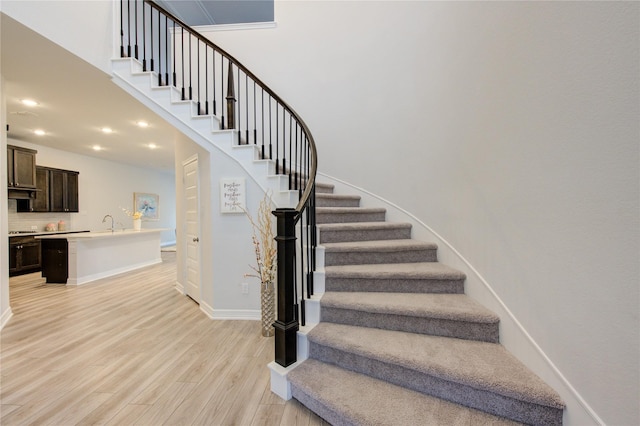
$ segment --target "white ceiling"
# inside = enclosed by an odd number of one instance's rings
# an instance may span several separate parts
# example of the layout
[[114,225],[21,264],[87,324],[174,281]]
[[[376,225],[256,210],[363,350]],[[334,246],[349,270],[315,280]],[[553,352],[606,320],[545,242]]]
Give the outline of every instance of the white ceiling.
[[[8,138],[142,167],[174,172],[174,143],[186,137],[114,84],[106,74],[3,14],[0,23],[0,59],[7,106]],[[29,98],[39,102],[39,106],[30,108],[22,105],[19,100]],[[146,121],[151,125],[144,129],[135,125],[138,120]],[[111,134],[104,134],[99,130],[107,125],[115,131]],[[33,132],[38,127],[48,132],[45,136],[37,136]],[[101,151],[93,151],[94,144],[105,148]],[[156,150],[148,148],[149,143],[157,144]]]

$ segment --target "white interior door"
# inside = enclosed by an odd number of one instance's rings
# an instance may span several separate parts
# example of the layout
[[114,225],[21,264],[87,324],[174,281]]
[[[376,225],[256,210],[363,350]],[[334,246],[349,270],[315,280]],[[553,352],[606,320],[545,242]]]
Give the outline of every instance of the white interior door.
[[200,246],[199,242],[200,234],[199,211],[199,187],[198,158],[193,158],[183,164],[184,182],[184,192],[186,210],[185,218],[184,247],[186,247],[186,281],[184,286],[186,295],[198,303],[200,303],[201,292],[200,289]]

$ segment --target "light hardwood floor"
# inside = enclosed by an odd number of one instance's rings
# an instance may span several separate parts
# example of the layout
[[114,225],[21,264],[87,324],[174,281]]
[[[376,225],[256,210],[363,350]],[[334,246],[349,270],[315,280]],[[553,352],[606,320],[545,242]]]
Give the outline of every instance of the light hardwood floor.
[[324,421],[294,400],[285,402],[270,391],[268,363],[273,359],[273,338],[261,338],[258,321],[214,321],[206,317],[195,303],[175,290],[175,253],[164,253],[162,264],[77,287],[45,283],[38,273],[10,278],[10,297],[13,317],[1,332],[0,365],[0,410],[2,425],[83,425],[96,424],[119,425],[328,425]]

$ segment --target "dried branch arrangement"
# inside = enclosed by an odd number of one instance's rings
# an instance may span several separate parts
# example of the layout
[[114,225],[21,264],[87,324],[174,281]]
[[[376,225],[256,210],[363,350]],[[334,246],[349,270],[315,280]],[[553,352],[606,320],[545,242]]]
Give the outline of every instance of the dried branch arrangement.
[[276,280],[277,255],[277,251],[273,226],[273,216],[271,212],[272,203],[270,194],[267,192],[259,205],[257,217],[254,219],[250,213],[245,210],[253,229],[252,239],[256,258],[257,266],[249,266],[258,274],[245,274],[245,277],[251,276],[259,279],[263,285],[274,284]]

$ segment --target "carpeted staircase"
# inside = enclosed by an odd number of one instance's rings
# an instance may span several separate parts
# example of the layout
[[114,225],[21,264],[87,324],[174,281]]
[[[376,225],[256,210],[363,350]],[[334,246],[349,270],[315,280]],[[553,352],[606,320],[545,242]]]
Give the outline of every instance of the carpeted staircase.
[[411,239],[411,224],[386,223],[384,208],[359,208],[360,197],[334,194],[332,185],[317,185],[317,215],[319,244],[324,247],[325,268],[325,292],[320,301],[321,322],[308,333],[309,358],[288,374],[293,396],[332,425],[441,425],[518,424],[555,425],[562,424],[564,404],[559,395],[508,352],[499,343],[499,318],[464,294],[464,274],[437,262],[437,245]]

